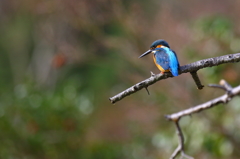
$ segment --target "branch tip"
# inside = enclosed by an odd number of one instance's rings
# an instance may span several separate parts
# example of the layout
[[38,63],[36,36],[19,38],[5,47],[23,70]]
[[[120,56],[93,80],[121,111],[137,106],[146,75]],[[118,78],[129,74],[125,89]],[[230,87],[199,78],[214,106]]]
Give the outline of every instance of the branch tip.
[[221,84],[224,88],[225,86],[225,88],[227,91],[231,91],[232,90],[232,86],[227,82],[223,79],[220,81],[220,86]]
[[208,84],[209,87],[218,88],[223,90],[226,91],[226,88],[224,86],[216,84]]
[[151,72],[151,77],[155,76],[155,75],[151,70],[150,74]]

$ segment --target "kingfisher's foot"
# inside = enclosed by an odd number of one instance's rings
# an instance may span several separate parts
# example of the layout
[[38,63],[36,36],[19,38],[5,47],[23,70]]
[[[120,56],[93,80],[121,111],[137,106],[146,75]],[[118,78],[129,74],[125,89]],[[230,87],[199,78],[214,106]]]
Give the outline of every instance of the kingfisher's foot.
[[155,76],[155,75],[151,70],[151,76]]

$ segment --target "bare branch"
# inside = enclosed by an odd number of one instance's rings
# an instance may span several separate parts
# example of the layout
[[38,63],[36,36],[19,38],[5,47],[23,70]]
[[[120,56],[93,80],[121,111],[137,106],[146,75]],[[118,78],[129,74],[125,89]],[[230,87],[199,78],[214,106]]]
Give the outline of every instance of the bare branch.
[[[177,120],[182,117],[185,116],[200,112],[206,109],[208,109],[221,103],[227,103],[229,100],[229,95],[227,94],[225,94],[221,96],[205,103],[201,104],[196,106],[179,112],[174,114],[168,115],[167,114],[166,118],[173,121]],[[240,94],[240,86],[233,88],[231,91],[232,96],[235,96]]]
[[179,145],[171,156],[170,159],[173,159],[181,153],[182,157],[183,157],[191,159],[193,158],[189,156],[184,153],[184,137],[180,125],[179,127],[179,122],[182,117],[189,115],[208,109],[221,103],[226,103],[230,101],[234,96],[240,95],[240,85],[234,88],[231,87],[225,80],[221,80],[220,83],[220,85],[213,85],[213,84],[210,86],[218,88],[223,89],[226,91],[226,94],[207,102],[196,106],[170,115],[166,115],[166,118],[174,122],[176,126],[178,138],[179,138]]
[[[200,69],[208,67],[216,66],[225,63],[230,63],[239,62],[240,60],[240,53],[235,53],[237,54],[230,54],[222,56],[211,58],[206,59],[202,60],[189,64],[185,65],[180,67],[179,72],[179,74],[190,72],[196,72]],[[153,84],[160,80],[167,79],[165,78],[173,77],[171,73],[166,73],[162,74],[159,74],[153,75],[149,78],[143,81],[136,84],[120,93],[108,99],[112,102],[110,103],[115,103],[120,100],[127,96],[128,96],[136,92]],[[195,83],[197,83],[196,80]]]

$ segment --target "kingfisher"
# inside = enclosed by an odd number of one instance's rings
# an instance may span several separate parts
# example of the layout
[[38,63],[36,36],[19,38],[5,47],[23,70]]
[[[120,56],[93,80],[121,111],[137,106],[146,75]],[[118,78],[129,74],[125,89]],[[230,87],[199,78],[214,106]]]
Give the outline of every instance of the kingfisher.
[[140,56],[138,57],[141,58],[149,54],[149,53],[153,53],[153,58],[154,62],[158,68],[161,72],[162,74],[165,72],[171,72],[173,76],[177,76],[179,75],[178,71],[179,67],[179,64],[178,59],[176,53],[172,50],[170,48],[169,44],[164,40],[161,39],[159,40],[154,41],[150,47],[151,48]]

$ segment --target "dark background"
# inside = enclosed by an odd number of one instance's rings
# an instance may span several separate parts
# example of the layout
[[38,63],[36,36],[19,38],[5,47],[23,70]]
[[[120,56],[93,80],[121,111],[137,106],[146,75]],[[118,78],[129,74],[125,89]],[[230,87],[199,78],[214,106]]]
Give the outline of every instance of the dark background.
[[[194,0],[169,1],[157,0],[124,0],[120,1],[108,0],[1,0],[0,6],[0,158],[7,159],[118,159],[145,159],[168,158],[177,146],[177,140],[174,124],[164,119],[164,115],[173,113],[196,105],[222,95],[223,91],[207,87],[198,91],[190,74],[183,74],[177,77],[161,81],[149,87],[150,97],[144,89],[132,95],[113,105],[109,102],[108,98],[145,79],[150,77],[150,72],[159,73],[150,56],[141,59],[137,57],[147,50],[152,42],[158,39],[165,39],[177,53],[181,66],[201,59],[239,52],[240,48],[240,0]],[[240,158],[240,98],[235,98],[229,103],[192,116],[183,118],[180,123],[183,128],[186,139],[186,153],[197,158],[209,158],[213,159],[228,158]],[[235,64],[226,64],[216,67],[206,68],[198,72],[204,86],[210,83],[217,83],[222,79],[226,80],[233,86],[240,85],[239,63]]]

